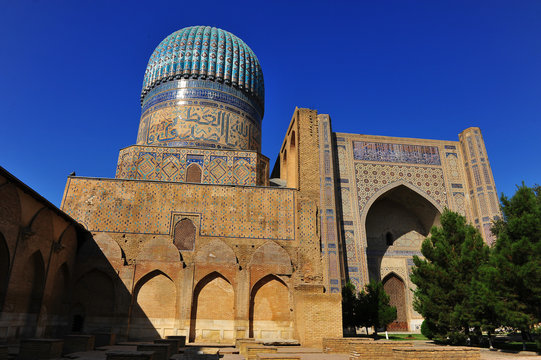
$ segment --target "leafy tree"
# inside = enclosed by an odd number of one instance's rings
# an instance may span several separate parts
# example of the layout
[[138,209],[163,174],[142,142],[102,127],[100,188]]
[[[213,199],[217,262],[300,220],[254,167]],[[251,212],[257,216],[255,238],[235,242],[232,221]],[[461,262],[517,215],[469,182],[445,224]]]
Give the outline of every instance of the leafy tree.
[[366,285],[359,295],[359,314],[363,314],[362,321],[364,326],[373,326],[376,337],[378,328],[385,328],[390,323],[396,319],[397,315],[397,308],[389,305],[390,297],[385,293],[383,285],[380,281],[372,281]]
[[517,189],[516,193],[510,199],[502,194],[501,201],[503,219],[496,221],[492,229],[493,233],[497,238],[493,256],[493,265],[497,270],[493,275],[493,282],[495,290],[501,294],[504,299],[504,310],[502,314],[504,318],[504,324],[521,330],[523,334],[529,332],[535,324],[541,322],[541,187],[538,185],[530,188],[523,183]]
[[[426,319],[435,339],[455,343],[463,343],[469,336],[470,327],[485,325],[479,316],[484,311],[483,304],[484,299],[488,299],[488,294],[483,290],[484,280],[480,268],[488,264],[489,258],[489,248],[484,242],[478,230],[467,223],[465,217],[446,209],[441,216],[441,227],[434,227],[431,231],[431,236],[424,240],[421,249],[424,259],[414,256],[414,262],[415,266],[412,270],[411,281],[417,285],[415,291],[414,308]],[[480,294],[485,297],[479,299]],[[491,318],[487,314],[486,319]]]
[[343,327],[347,329],[355,328],[358,324],[358,317],[356,312],[358,307],[358,299],[357,292],[354,285],[348,281],[342,289],[342,311]]

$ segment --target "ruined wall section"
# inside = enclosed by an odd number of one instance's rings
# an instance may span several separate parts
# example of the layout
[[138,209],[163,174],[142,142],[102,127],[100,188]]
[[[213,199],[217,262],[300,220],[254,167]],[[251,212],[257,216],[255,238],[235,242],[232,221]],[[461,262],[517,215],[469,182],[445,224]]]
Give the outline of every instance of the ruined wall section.
[[264,241],[270,240],[292,244],[295,234],[295,218],[291,215],[294,209],[295,199],[294,191],[288,189],[230,186],[216,186],[167,182],[133,181],[71,177],[68,181],[62,209],[85,226],[90,232],[104,232],[116,237],[120,235],[123,239],[117,239],[129,261],[136,258],[144,245],[151,239],[164,238],[171,239],[175,222],[187,217],[193,219],[200,239],[226,239],[242,244],[257,244],[257,240]]

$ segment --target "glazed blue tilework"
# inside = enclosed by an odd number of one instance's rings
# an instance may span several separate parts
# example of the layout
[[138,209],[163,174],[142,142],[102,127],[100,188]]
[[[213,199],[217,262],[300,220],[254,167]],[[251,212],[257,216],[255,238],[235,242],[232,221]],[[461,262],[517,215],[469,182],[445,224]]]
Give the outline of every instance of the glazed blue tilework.
[[[331,293],[339,293],[341,290],[340,281],[341,283],[341,258],[342,254],[336,250],[341,242],[341,237],[337,227],[335,203],[333,169],[335,165],[332,159],[330,148],[331,142],[331,125],[329,116],[318,117],[319,132],[320,172],[320,198],[322,231],[321,240],[323,257],[325,256],[328,264],[327,269],[328,286]],[[324,253],[323,249],[325,247],[330,250]]]
[[73,218],[85,224],[89,231],[133,234],[170,235],[172,214],[181,210],[186,213],[201,213],[200,237],[214,237],[277,240],[295,240],[295,190],[290,189],[274,188],[229,186],[150,181],[131,181],[111,179],[79,178],[69,178],[64,202],[63,210]]
[[166,37],[155,49],[149,60],[143,82],[142,97],[155,86],[163,81],[181,77],[190,78],[201,78],[225,82],[255,97],[262,106],[264,102],[264,83],[262,70],[257,58],[250,48],[240,39],[227,31],[207,26],[192,26],[177,31]]
[[[159,92],[153,96],[150,94],[146,96],[142,109],[143,116],[147,110],[156,105],[168,101],[182,99],[205,99],[214,101],[233,106],[236,108],[227,109],[239,113],[239,109],[249,114],[253,121],[257,124],[261,125],[262,111],[256,110],[256,105],[247,99],[246,100],[239,98],[233,94],[217,90],[209,89],[207,84],[213,84],[209,81],[200,81],[196,82],[179,80],[180,81],[171,82],[161,85],[156,88]],[[217,106],[213,103],[206,103],[200,102],[200,104],[207,106]],[[177,87],[170,89],[174,84]]]
[[254,185],[263,184],[262,180],[258,183],[258,174],[262,168],[268,168],[267,160],[254,152],[249,152],[203,149],[136,146],[132,146],[121,150],[117,167],[116,178],[144,180],[173,181],[185,182],[185,170],[188,165],[195,162],[202,168],[202,183],[232,185]]

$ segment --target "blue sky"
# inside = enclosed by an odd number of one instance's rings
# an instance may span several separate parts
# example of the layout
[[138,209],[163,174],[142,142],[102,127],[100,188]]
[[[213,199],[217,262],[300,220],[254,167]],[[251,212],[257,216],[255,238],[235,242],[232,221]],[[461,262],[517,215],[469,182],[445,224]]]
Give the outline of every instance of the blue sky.
[[366,134],[450,140],[457,140],[459,131],[471,126],[479,126],[483,133],[498,190],[511,196],[523,179],[528,186],[541,181],[541,1],[385,1],[277,1],[256,2],[212,1],[198,2],[176,1],[46,1],[0,0],[0,97],[1,141],[0,164],[56,205],[60,203],[68,174],[74,171],[80,176],[114,177],[119,149],[135,143],[140,113],[139,95],[148,57],[163,38],[181,28],[193,25],[211,25],[230,31],[245,41],[258,56],[264,72],[266,89],[266,110],[263,122],[263,153],[274,161],[295,106],[312,108],[331,115],[334,131]]

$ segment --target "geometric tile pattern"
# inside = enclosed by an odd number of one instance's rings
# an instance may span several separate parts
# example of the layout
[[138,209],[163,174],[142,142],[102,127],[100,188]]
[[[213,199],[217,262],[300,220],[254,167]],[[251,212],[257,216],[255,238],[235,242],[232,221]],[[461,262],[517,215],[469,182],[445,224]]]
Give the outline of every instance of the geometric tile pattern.
[[[261,171],[268,172],[268,159],[252,151],[215,150],[174,147],[140,146],[135,145],[121,150],[115,178],[146,180],[173,181],[184,181],[186,167],[193,162],[198,163],[202,169],[202,183],[213,184],[242,185],[249,185],[253,186],[264,184],[256,181],[266,179],[267,174],[261,175]],[[264,168],[258,170],[258,166]]]
[[321,212],[320,217],[321,227],[322,255],[327,268],[327,286],[332,294],[341,292],[341,280],[340,261],[339,259],[342,255],[340,251],[342,247],[339,233],[337,227],[336,217],[334,171],[335,164],[333,160],[332,150],[331,127],[330,117],[327,115],[318,115],[319,126],[319,157],[320,179],[320,202]]
[[247,186],[209,186],[176,182],[165,182],[107,179],[80,178],[69,178],[68,188],[65,197],[63,208],[71,217],[85,224],[89,231],[162,235],[168,235],[171,230],[171,214],[178,212],[200,214],[200,235],[210,237],[247,238],[281,240],[294,240],[295,229],[295,190],[280,188],[267,188]]
[[413,166],[399,165],[390,165],[356,162],[355,168],[358,202],[358,207],[360,211],[364,210],[365,205],[378,190],[397,181],[405,181],[421,191],[427,197],[431,198],[442,207],[447,207],[447,196],[445,190],[443,171],[441,168]]
[[264,91],[263,74],[258,59],[252,51],[241,39],[226,31],[214,27],[204,26],[193,26],[181,29],[167,36],[155,49],[149,60],[143,82],[143,95],[166,79],[183,76],[187,78],[216,78],[218,81],[228,83],[256,97],[262,104],[264,100]]

